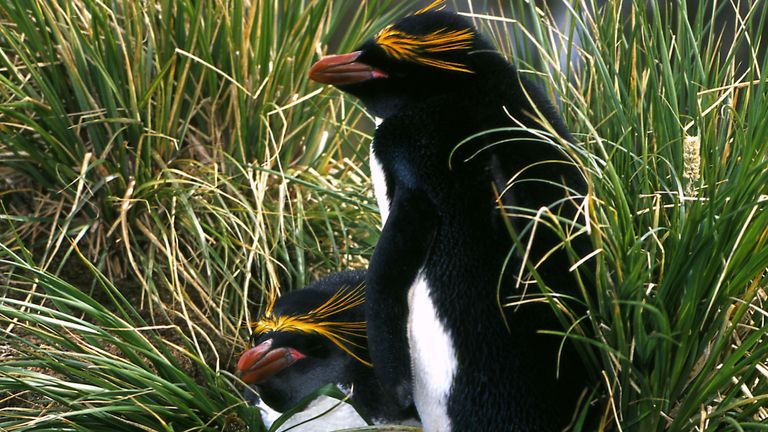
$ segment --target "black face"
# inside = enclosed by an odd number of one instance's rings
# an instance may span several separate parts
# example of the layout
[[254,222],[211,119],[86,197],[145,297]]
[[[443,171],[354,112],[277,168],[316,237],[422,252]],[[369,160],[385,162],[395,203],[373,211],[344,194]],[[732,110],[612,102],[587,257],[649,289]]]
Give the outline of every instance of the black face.
[[489,44],[479,35],[469,20],[452,12],[442,11],[428,11],[404,18],[394,24],[383,29],[373,38],[367,41],[359,47],[359,56],[351,54],[325,57],[316,63],[310,72],[310,78],[322,83],[333,84],[342,90],[360,98],[372,114],[385,118],[403,107],[429,98],[435,95],[447,93],[482,74],[483,59],[489,55],[496,55]]
[[[242,355],[237,366],[237,373],[244,382],[254,386],[262,400],[275,410],[284,411],[294,406],[313,391],[327,384],[350,385],[357,370],[368,367],[335,344],[327,337],[311,331],[298,331],[289,328],[279,329],[255,334],[251,348]],[[350,289],[361,286],[365,278],[365,273],[360,271],[347,271],[333,274],[316,282],[301,290],[290,292],[276,300],[271,317],[295,317],[311,315],[314,311],[323,310],[322,305],[341,305],[332,301],[336,293],[351,293]],[[346,323],[365,322],[362,302],[355,306],[322,316],[322,321],[334,323]],[[363,328],[359,336],[344,336],[361,347],[345,345],[355,356],[368,360]],[[363,299],[364,292],[358,291],[358,299]]]
[[255,340],[255,346],[271,338],[273,349],[281,347],[293,348],[305,356],[271,377],[257,384],[256,388],[257,392],[267,405],[280,412],[286,411],[300,402],[303,398],[316,389],[330,383],[344,383],[349,378],[345,372],[354,360],[320,336],[278,332],[264,334]]

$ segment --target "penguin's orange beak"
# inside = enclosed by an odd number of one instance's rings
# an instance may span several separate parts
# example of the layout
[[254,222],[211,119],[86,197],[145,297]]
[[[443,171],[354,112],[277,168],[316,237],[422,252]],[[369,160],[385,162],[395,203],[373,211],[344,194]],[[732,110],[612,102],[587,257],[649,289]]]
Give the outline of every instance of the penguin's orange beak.
[[270,339],[244,352],[237,363],[236,374],[241,380],[247,384],[258,384],[270,378],[291,365],[298,360],[306,356],[294,348],[288,347],[280,347],[272,349],[272,340]]
[[380,70],[361,62],[356,61],[361,54],[361,51],[356,51],[347,54],[326,56],[322,58],[313,65],[309,72],[309,78],[312,80],[322,84],[330,84],[336,86],[341,86],[354,84],[377,78],[388,78],[387,74]]

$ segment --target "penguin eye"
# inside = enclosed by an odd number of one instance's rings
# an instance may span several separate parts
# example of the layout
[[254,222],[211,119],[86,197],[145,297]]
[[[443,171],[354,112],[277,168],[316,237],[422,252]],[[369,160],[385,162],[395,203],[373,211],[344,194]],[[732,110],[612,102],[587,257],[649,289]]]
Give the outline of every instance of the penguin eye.
[[300,334],[290,339],[289,344],[304,354],[314,357],[326,357],[329,352],[327,348],[327,341],[321,336],[313,334]]

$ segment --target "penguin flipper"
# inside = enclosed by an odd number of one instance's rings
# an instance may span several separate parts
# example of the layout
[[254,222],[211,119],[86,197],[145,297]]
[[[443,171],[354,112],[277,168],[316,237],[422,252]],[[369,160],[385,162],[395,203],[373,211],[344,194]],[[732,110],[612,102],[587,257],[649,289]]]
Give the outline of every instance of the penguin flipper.
[[438,220],[437,209],[426,193],[420,190],[401,187],[395,190],[390,212],[370,263],[367,279],[366,317],[369,349],[376,374],[383,388],[397,397],[397,402],[404,408],[413,402],[412,389],[411,364],[407,331],[408,313],[408,292],[425,260],[434,237]]

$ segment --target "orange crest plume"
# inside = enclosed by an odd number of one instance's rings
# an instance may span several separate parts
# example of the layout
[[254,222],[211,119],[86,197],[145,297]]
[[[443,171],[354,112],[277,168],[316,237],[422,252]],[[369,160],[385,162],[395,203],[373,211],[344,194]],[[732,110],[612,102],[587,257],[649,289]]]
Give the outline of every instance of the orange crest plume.
[[445,6],[445,0],[435,0],[429,5],[424,8],[421,9],[414,13],[414,15],[420,14],[433,10],[440,10],[444,8]]
[[275,315],[273,311],[274,305],[274,298],[270,300],[262,317],[257,321],[248,325],[256,335],[272,331],[277,331],[320,335],[326,338],[352,357],[368,366],[372,366],[370,362],[363,359],[353,352],[353,348],[367,348],[352,340],[356,338],[366,339],[366,321],[350,322],[343,322],[330,320],[333,316],[352,308],[360,306],[365,302],[363,284],[353,288],[342,288],[331,296],[326,302],[314,309],[302,314],[292,315]]
[[381,30],[375,37],[376,43],[390,56],[398,60],[404,60],[444,69],[462,72],[473,73],[465,64],[437,59],[429,57],[430,54],[456,50],[466,50],[472,47],[474,33],[469,29],[453,30],[441,29],[425,35],[412,35],[395,29],[390,25]]

